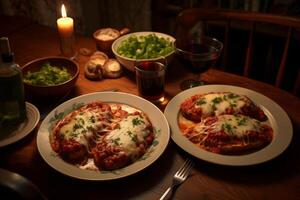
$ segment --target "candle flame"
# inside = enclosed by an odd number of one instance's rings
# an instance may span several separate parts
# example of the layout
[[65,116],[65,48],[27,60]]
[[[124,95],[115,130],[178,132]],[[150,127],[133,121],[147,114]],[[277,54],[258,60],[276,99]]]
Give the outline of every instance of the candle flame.
[[62,17],[67,17],[66,10],[64,4],[62,4],[61,9]]

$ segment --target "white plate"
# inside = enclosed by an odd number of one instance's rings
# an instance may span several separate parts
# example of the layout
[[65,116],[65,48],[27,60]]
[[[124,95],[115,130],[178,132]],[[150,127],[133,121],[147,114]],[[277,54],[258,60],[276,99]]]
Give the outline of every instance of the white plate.
[[0,147],[2,147],[16,142],[20,140],[29,134],[36,126],[40,119],[40,114],[38,110],[33,104],[26,102],[27,118],[21,123],[17,126],[11,127],[10,130],[5,130],[6,133],[4,134],[0,134]]
[[[289,145],[291,141],[293,133],[291,121],[285,111],[277,104],[266,96],[251,90],[239,87],[226,85],[209,85],[205,86],[200,86],[182,92],[177,95],[170,101],[165,110],[165,115],[169,122],[171,130],[171,136],[175,143],[188,153],[198,158],[212,163],[233,166],[244,166],[257,164],[265,162],[274,158],[283,152]],[[211,92],[231,92],[246,95],[264,111],[268,118],[268,123],[273,129],[274,133],[274,137],[271,143],[264,148],[256,152],[250,154],[234,156],[235,155],[222,155],[210,152],[199,148],[183,136],[179,128],[177,119],[179,111],[180,105],[185,99],[195,94],[204,93],[208,93]]]
[[[64,174],[75,178],[87,180],[110,180],[125,177],[136,173],[150,165],[161,156],[167,145],[170,137],[170,132],[167,120],[161,111],[153,104],[137,96],[125,93],[117,92],[98,92],[76,97],[60,105],[53,110],[43,121],[38,132],[37,141],[38,150],[43,158],[51,167]],[[94,171],[85,169],[81,169],[74,165],[68,163],[61,159],[52,149],[49,140],[49,133],[51,130],[51,126],[53,123],[52,119],[57,115],[70,112],[74,105],[85,104],[96,100],[109,103],[122,103],[144,111],[148,116],[153,125],[157,131],[155,141],[142,158],[130,165],[118,170],[110,171]]]

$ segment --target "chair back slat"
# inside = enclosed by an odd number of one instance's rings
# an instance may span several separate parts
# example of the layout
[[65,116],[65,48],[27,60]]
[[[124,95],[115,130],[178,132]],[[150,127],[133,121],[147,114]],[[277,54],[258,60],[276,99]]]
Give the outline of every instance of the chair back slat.
[[296,81],[293,89],[293,93],[294,95],[298,95],[300,90],[300,68],[298,68]]
[[180,17],[183,23],[184,21],[187,26],[187,27],[191,27],[196,22],[200,19],[205,20],[223,20],[221,21],[228,20],[253,21],[265,23],[269,23],[279,25],[292,26],[290,27],[300,28],[299,19],[287,16],[274,15],[270,14],[254,12],[238,11],[232,11],[216,9],[204,9],[206,10],[199,8],[192,8],[183,11],[178,15],[179,19]]
[[247,77],[249,76],[252,64],[253,50],[253,44],[255,28],[255,23],[253,20],[251,23],[251,30],[249,36],[247,48],[245,62],[243,73],[243,75]]
[[286,65],[286,62],[288,54],[290,43],[291,38],[293,30],[294,29],[290,26],[288,31],[287,38],[285,44],[284,50],[281,60],[278,72],[277,73],[275,85],[276,87],[280,87],[282,82],[283,77]]
[[231,24],[231,20],[227,20],[225,30],[225,34],[224,43],[222,57],[223,55],[222,60],[221,67],[224,72],[226,69],[227,62],[228,58],[229,40],[230,40],[229,37]]

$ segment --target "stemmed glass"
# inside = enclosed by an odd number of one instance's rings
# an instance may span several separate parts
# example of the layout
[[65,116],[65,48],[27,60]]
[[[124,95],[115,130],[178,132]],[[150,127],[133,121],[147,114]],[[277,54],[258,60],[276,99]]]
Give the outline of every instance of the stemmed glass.
[[175,43],[177,51],[177,55],[182,62],[184,66],[188,68],[193,73],[196,75],[193,79],[187,79],[182,82],[180,86],[182,90],[205,84],[205,82],[200,79],[200,74],[207,70],[211,67],[215,65],[220,55],[223,48],[223,43],[215,38],[206,36],[201,36],[203,37],[191,38],[189,37],[177,38]]

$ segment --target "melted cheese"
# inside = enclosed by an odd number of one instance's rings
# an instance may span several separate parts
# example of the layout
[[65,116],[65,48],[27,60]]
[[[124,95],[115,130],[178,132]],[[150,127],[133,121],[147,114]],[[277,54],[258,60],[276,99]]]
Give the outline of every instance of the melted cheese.
[[224,113],[225,113],[226,109],[231,108],[236,111],[237,111],[244,106],[247,101],[247,99],[243,96],[231,93],[213,93],[205,95],[203,97],[198,100],[197,101],[195,105],[196,108],[201,108],[202,111],[204,116],[209,115],[213,113],[217,115]]
[[[62,137],[65,140],[73,139],[86,147],[89,152],[92,138],[94,140],[92,144],[94,144],[100,141],[106,140],[109,146],[105,148],[112,146],[119,146],[132,160],[135,161],[143,152],[139,146],[141,144],[145,144],[145,138],[152,132],[147,128],[152,126],[151,123],[145,114],[140,110],[125,104],[119,104],[109,103],[110,109],[103,111],[96,107],[89,107],[78,110],[68,115],[56,125],[56,131],[58,131],[58,137]],[[94,159],[88,158],[85,164],[80,163],[76,164],[78,168],[99,171],[98,167],[94,164]],[[122,117],[114,115],[120,108],[125,114],[121,116]],[[114,131],[110,129],[115,128]]]
[[130,115],[124,119],[119,123],[120,127],[110,132],[108,136],[107,137],[108,141],[113,145],[122,147],[123,150],[133,159],[139,155],[139,150],[137,147],[137,143],[141,143],[145,140],[144,138],[149,134],[149,130],[146,128],[149,126],[149,122],[144,118],[139,115]]
[[218,117],[218,120],[210,125],[205,125],[206,121],[206,120],[200,123],[196,126],[195,125],[194,131],[200,134],[204,134],[206,135],[212,132],[216,132],[223,131],[228,135],[232,137],[235,137],[242,138],[247,135],[247,132],[251,131],[255,131],[260,132],[262,128],[260,122],[254,119],[244,116],[238,115],[240,116],[228,115],[223,115]]
[[65,139],[70,140],[68,139],[73,139],[81,144],[86,145],[84,146],[88,147],[88,141],[93,135],[93,131],[97,130],[97,131],[101,130],[105,128],[106,122],[98,119],[104,115],[107,115],[107,113],[101,112],[98,111],[100,110],[87,110],[85,111],[80,113],[73,118],[72,118],[70,122],[61,127],[60,132],[60,133]]

